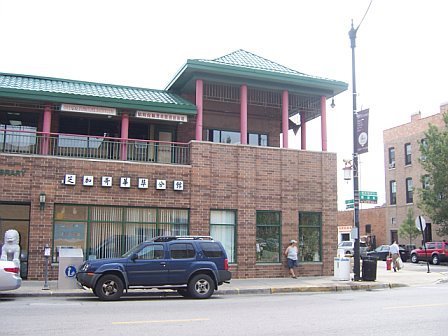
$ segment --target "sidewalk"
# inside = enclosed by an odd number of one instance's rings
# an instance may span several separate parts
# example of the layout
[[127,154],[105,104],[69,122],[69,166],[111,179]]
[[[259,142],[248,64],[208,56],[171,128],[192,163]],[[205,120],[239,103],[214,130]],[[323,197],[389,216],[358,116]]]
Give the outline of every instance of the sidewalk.
[[[287,278],[267,278],[245,279],[233,279],[229,284],[221,285],[215,295],[260,294],[270,294],[294,292],[331,292],[349,290],[366,290],[392,288],[410,286],[433,285],[442,282],[448,282],[448,268],[444,268],[442,272],[432,271],[428,274],[426,264],[421,263],[414,266],[412,270],[408,267],[409,263],[405,263],[405,268],[398,272],[388,271],[386,269],[385,262],[379,261],[377,267],[377,274],[376,281],[345,281],[335,280],[333,276],[317,277],[298,277],[297,279]],[[44,281],[23,281],[22,285],[18,290],[4,292],[0,292],[0,297],[54,296],[65,297],[94,296],[90,290],[76,289],[57,289],[57,281],[49,281],[49,290],[43,290]],[[151,290],[129,291],[130,295],[147,293],[153,295],[165,295],[159,291]]]

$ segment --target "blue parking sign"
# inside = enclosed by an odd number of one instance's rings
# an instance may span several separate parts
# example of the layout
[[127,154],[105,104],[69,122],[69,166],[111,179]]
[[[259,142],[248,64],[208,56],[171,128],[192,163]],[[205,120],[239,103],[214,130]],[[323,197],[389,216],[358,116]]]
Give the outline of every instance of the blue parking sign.
[[67,266],[65,270],[65,275],[68,277],[74,277],[76,275],[77,271],[75,266],[69,265],[71,266]]

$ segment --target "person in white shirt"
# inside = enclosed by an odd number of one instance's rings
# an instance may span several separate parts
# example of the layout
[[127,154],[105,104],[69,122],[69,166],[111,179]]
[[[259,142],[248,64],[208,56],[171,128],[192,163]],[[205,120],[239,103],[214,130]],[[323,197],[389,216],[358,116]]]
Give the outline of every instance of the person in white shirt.
[[389,250],[389,254],[392,258],[393,264],[394,273],[395,272],[400,269],[398,261],[397,261],[400,256],[399,251],[399,247],[395,240],[392,244],[391,246],[390,244]]
[[291,240],[289,245],[286,249],[284,253],[284,254],[287,258],[287,262],[289,270],[289,272],[292,278],[296,279],[297,278],[295,274],[294,269],[298,264],[297,262],[298,258],[298,254],[297,241],[295,240]]

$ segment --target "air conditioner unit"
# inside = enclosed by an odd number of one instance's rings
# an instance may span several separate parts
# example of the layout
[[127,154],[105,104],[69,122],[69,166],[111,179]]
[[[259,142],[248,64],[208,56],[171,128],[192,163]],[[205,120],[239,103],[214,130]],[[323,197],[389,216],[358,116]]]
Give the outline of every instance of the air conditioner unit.
[[395,162],[391,162],[393,163],[389,163],[389,169],[395,168]]

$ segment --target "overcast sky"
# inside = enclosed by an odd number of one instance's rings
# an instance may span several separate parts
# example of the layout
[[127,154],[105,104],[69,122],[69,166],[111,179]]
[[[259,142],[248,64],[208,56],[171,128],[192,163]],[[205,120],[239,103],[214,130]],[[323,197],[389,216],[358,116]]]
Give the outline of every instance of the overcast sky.
[[[353,150],[352,139],[351,50],[348,34],[352,18],[356,27],[360,22],[371,0],[257,0],[195,1],[191,0],[149,1],[82,0],[72,1],[41,1],[0,0],[0,25],[1,37],[0,72],[36,75],[135,86],[163,90],[187,59],[214,59],[239,49],[243,49],[304,73],[347,82],[350,89],[335,98],[336,107],[332,110],[328,105],[328,150],[338,153],[338,163],[342,169],[342,158],[350,158]],[[448,79],[448,27],[446,23],[448,0],[374,0],[368,14],[357,33],[356,64],[358,109],[370,108],[369,153],[360,155],[360,190],[378,191],[380,204],[385,200],[385,186],[383,168],[383,130],[408,122],[412,114],[421,111],[423,117],[437,113],[441,104],[448,101],[447,83]],[[343,210],[344,200],[353,197],[352,185],[343,181],[342,170],[338,169],[339,208]],[[320,150],[320,128],[313,126],[308,131],[308,142],[312,149]]]

